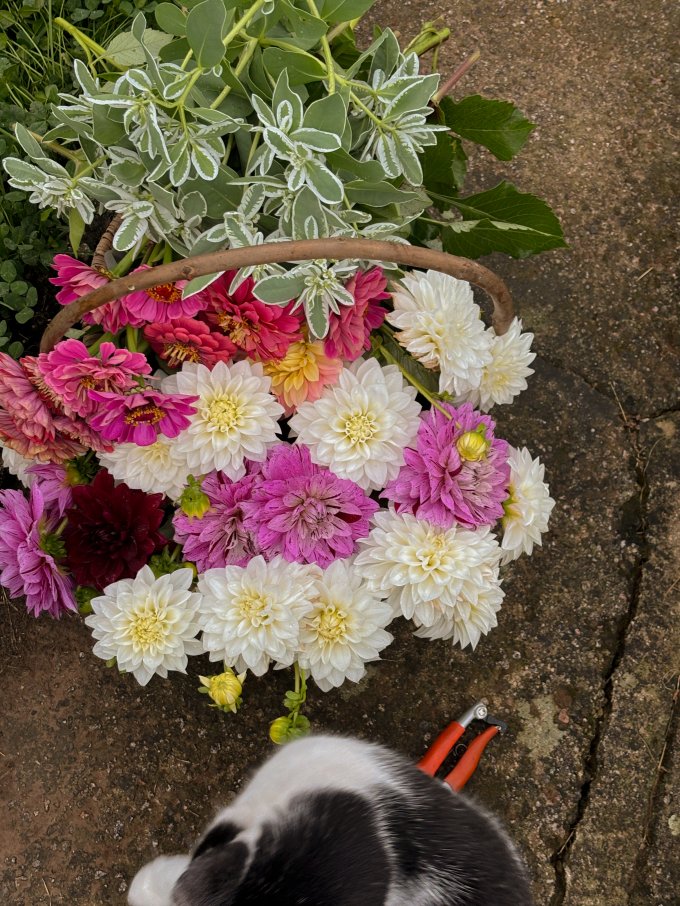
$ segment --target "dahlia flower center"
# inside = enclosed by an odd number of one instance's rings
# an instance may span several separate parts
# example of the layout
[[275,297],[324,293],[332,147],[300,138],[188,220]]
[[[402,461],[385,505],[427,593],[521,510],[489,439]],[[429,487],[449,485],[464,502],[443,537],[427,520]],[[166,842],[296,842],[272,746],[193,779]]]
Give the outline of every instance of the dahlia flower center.
[[377,426],[376,421],[372,414],[360,412],[350,416],[345,420],[343,428],[344,434],[353,445],[364,443],[371,439],[375,434],[377,430]]
[[175,284],[170,283],[163,284],[144,290],[150,297],[156,301],[162,302],[166,304],[173,304],[181,301],[182,297],[181,290]]
[[444,563],[448,552],[446,539],[441,536],[437,536],[429,541],[427,545],[420,548],[416,551],[416,557],[421,568],[426,571],[434,571],[440,569]]
[[249,621],[255,627],[268,624],[270,617],[268,612],[269,600],[268,596],[256,591],[246,593],[239,599],[238,606],[243,617]]
[[165,346],[165,351],[170,367],[178,367],[183,361],[195,362],[200,362],[200,354],[197,348],[190,344],[176,341]]
[[166,630],[166,620],[155,608],[150,612],[142,612],[134,614],[128,629],[127,633],[136,648],[147,649],[158,644],[163,640]]
[[334,642],[344,638],[347,633],[347,613],[342,609],[332,605],[329,605],[319,612],[315,618],[313,624],[318,636],[327,642]]
[[222,433],[230,433],[239,423],[243,414],[243,406],[234,395],[225,395],[213,398],[203,410],[202,415],[212,428]]
[[127,412],[124,418],[125,423],[129,425],[149,424],[154,425],[161,421],[164,417],[164,411],[155,405],[149,404],[149,405],[137,407]]
[[304,523],[310,529],[314,529],[324,524],[328,518],[328,510],[325,503],[312,496],[299,498],[297,502],[299,521]]

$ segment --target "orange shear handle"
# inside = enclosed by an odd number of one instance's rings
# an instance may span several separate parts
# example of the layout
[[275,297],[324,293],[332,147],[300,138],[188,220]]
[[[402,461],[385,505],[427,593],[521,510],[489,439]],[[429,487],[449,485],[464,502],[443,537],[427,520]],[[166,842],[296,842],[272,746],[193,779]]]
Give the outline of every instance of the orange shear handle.
[[461,738],[465,731],[465,727],[456,721],[453,721],[441,732],[432,745],[418,763],[418,767],[428,775],[433,776],[440,767],[457,741]]
[[499,726],[491,725],[471,741],[466,751],[454,768],[443,780],[455,791],[460,791],[471,777],[478,765],[484,750],[489,742],[499,731]]

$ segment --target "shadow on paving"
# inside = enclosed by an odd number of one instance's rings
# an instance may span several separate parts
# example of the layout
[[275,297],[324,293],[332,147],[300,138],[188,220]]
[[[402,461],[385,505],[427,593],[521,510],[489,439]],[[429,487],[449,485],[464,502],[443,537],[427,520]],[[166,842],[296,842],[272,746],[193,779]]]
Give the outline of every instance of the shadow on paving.
[[[469,2],[442,7],[429,2],[378,2],[373,18],[411,36],[419,22],[443,14],[456,35],[440,57],[447,72],[479,45],[484,56],[461,88],[514,100],[540,127],[517,162],[506,166],[480,154],[471,172],[471,192],[505,176],[549,199],[561,215],[572,249],[523,262],[495,262],[511,285],[540,357],[529,389],[514,406],[496,411],[500,435],[542,457],[557,505],[544,549],[508,568],[500,624],[472,653],[413,638],[404,624],[397,624],[396,641],[359,686],[312,697],[309,713],[315,727],[384,742],[416,759],[442,726],[478,697],[510,724],[509,736],[494,740],[470,786],[470,792],[501,815],[530,863],[538,905],[545,906],[671,906],[680,883],[670,858],[680,833],[672,711],[677,660],[678,560],[677,501],[680,484],[680,432],[677,373],[678,309],[669,306],[673,245],[668,235],[675,145],[671,141],[671,3],[511,2]],[[247,682],[244,707],[235,719],[211,711],[195,690],[207,661],[190,660],[191,676],[152,681],[145,690],[92,656],[89,631],[76,619],[34,621],[16,604],[1,608],[3,732],[0,741],[0,795],[5,822],[0,826],[0,901],[9,905],[124,903],[126,884],[139,865],[157,853],[184,850],[268,750],[266,723],[278,714],[288,678],[280,673]],[[662,413],[667,416],[643,423],[636,417]]]

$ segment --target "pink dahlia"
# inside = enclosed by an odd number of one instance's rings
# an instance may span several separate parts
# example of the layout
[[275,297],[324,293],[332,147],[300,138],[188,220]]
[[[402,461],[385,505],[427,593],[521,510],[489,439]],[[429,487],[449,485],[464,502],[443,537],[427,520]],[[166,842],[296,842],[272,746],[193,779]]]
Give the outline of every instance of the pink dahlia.
[[25,595],[27,610],[35,616],[45,611],[57,618],[67,611],[76,609],[73,580],[63,572],[57,561],[63,554],[63,545],[60,538],[54,533],[58,519],[56,514],[46,515],[43,497],[39,487],[33,486],[28,499],[20,492],[12,490],[0,491],[0,583],[14,596]]
[[38,365],[45,383],[61,402],[67,412],[71,411],[87,419],[96,412],[96,404],[89,396],[89,390],[119,393],[133,388],[137,384],[136,377],[150,374],[151,368],[143,354],[116,347],[113,343],[107,342],[102,343],[97,355],[91,355],[84,343],[75,339],[68,339],[58,343],[50,353],[39,356]]
[[[208,306],[208,300],[205,293],[197,293],[185,299],[182,298],[182,291],[187,284],[184,279],[173,283],[162,284],[151,288],[134,291],[125,297],[124,304],[127,311],[143,323],[167,322],[182,317],[191,317]],[[144,271],[150,269],[147,265],[141,265],[135,272]]]
[[[66,305],[108,283],[112,278],[112,274],[90,266],[65,254],[57,254],[54,259],[52,266],[57,270],[57,276],[49,279],[51,283],[62,288],[56,295],[57,302]],[[144,322],[130,314],[125,307],[125,299],[110,302],[84,315],[82,319],[86,324],[101,324],[104,330],[114,334],[127,325],[138,327]]]
[[457,522],[467,526],[493,525],[503,514],[503,501],[507,498],[510,469],[508,463],[509,447],[506,441],[494,437],[495,423],[490,417],[475,411],[468,402],[457,408],[444,404],[451,418],[433,407],[422,420],[417,437],[417,448],[404,450],[405,463],[397,477],[386,486],[382,496],[395,502],[398,511],[404,510],[445,528]]
[[179,368],[186,361],[202,364],[212,368],[218,361],[229,362],[238,349],[227,336],[210,330],[208,324],[189,317],[180,317],[168,323],[153,323],[144,328],[144,335],[160,358],[166,360],[171,368]]
[[210,306],[203,316],[212,324],[219,326],[236,347],[252,358],[262,361],[283,358],[291,344],[302,339],[302,314],[291,314],[291,305],[284,306],[268,305],[255,298],[252,291],[255,284],[253,278],[247,278],[232,293],[228,290],[237,271],[228,271],[206,289],[206,295]]
[[370,335],[373,330],[381,326],[387,314],[387,310],[379,302],[390,298],[390,293],[386,291],[387,281],[381,268],[375,267],[368,271],[359,271],[345,284],[345,288],[351,293],[355,301],[353,306],[341,306],[339,314],[331,313],[328,334],[324,342],[324,349],[327,356],[354,361],[365,351],[370,349]]
[[108,392],[90,391],[91,400],[102,405],[100,410],[91,420],[91,425],[104,439],[118,443],[135,443],[140,446],[147,446],[156,442],[159,433],[171,438],[178,436],[190,423],[190,417],[197,411],[192,405],[199,397],[176,394],[165,394],[148,387],[125,395]]
[[52,407],[32,382],[30,371],[35,360],[18,362],[0,351],[0,443],[28,458],[44,461],[63,462],[85,452],[85,448],[76,437],[76,427],[71,420]]
[[280,444],[273,448],[249,499],[243,502],[246,529],[251,531],[267,560],[280,553],[288,562],[315,563],[324,568],[337,559],[349,557],[355,550],[357,540],[368,535],[370,518],[379,506],[360,487],[350,480],[339,478],[326,468],[312,463],[309,449],[302,445]]
[[245,566],[253,557],[260,552],[253,534],[244,527],[243,503],[250,498],[261,466],[256,463],[247,463],[247,474],[236,482],[232,481],[222,472],[212,472],[202,480],[201,489],[210,499],[210,507],[202,517],[188,517],[178,509],[173,520],[176,541],[183,546],[183,557],[195,563],[200,573],[208,569],[230,565]]
[[65,511],[72,505],[72,490],[73,484],[70,479],[68,470],[62,465],[54,463],[42,463],[30,467],[26,472],[33,480],[33,484],[39,488],[43,498],[45,509],[48,510],[53,507],[57,516],[61,518]]

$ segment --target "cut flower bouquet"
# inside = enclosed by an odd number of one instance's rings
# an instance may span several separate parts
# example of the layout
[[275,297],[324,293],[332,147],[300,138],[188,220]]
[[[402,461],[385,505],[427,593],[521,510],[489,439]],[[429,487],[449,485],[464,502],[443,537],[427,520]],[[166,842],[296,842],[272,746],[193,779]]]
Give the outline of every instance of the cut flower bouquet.
[[[421,75],[419,55],[440,45],[448,31],[429,26],[403,51],[388,28],[362,53],[354,43],[353,20],[371,4],[355,0],[238,3],[204,0],[157,7],[158,33],[138,15],[130,32],[103,49],[63,22],[87,51],[89,64],[75,64],[80,91],[54,110],[55,128],[41,138],[17,127],[17,137],[31,161],[5,160],[11,184],[69,217],[74,250],[95,214],[109,212],[110,222],[91,264],[62,253],[54,261],[57,301],[66,306],[45,334],[41,353],[15,361],[0,352],[0,439],[4,463],[27,488],[0,492],[0,582],[36,615],[81,611],[93,633],[95,654],[145,684],[156,674],[187,670],[188,657],[205,653],[222,668],[200,679],[215,708],[237,711],[246,674],[293,667],[296,683],[270,733],[277,742],[306,731],[302,710],[310,677],[323,692],[360,678],[392,640],[388,627],[397,616],[412,621],[416,636],[473,647],[495,625],[502,601],[501,566],[539,545],[553,506],[540,462],[498,436],[491,408],[512,402],[532,372],[531,335],[512,314],[504,285],[483,267],[446,254],[475,256],[497,248],[519,256],[562,245],[560,228],[546,204],[505,184],[476,196],[459,196],[466,158],[461,138],[478,139],[503,160],[519,150],[532,128],[511,105],[474,96],[455,103],[442,94],[438,74]],[[496,326],[486,327],[469,283],[451,270],[496,291]],[[409,261],[434,263],[423,271],[398,266]]]

